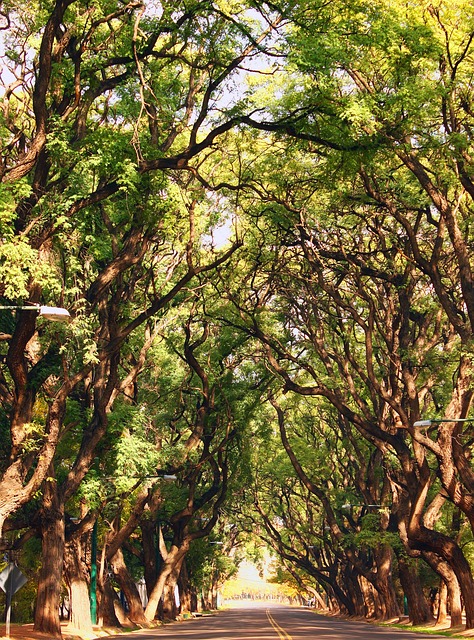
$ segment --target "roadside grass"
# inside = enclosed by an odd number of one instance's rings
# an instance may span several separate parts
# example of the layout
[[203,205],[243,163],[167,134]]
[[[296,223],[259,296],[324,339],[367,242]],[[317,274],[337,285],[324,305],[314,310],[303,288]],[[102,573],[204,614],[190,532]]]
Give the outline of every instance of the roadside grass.
[[[436,627],[434,620],[431,625],[421,626],[411,626],[407,617],[401,620],[397,618],[383,622],[364,619],[359,620],[373,625],[388,628],[398,629],[415,633],[438,636],[442,636],[462,640],[469,638],[474,638],[474,629],[465,630],[464,625],[453,628],[445,628]],[[318,614],[328,616],[327,612],[320,610],[313,610]],[[346,616],[336,616],[333,617],[341,617],[345,619],[351,619]]]
[[445,630],[440,630],[427,627],[417,626],[409,626],[405,624],[378,623],[377,626],[392,628],[398,628],[402,630],[408,630],[414,633],[421,633],[431,635],[444,636],[454,638],[461,638],[464,636],[456,635],[449,631]]
[[386,622],[381,623],[375,623],[379,626],[389,628],[397,628],[403,630],[408,630],[414,633],[420,633],[428,635],[444,636],[446,637],[462,639],[471,635],[470,633],[464,632],[464,628],[448,629],[443,629],[427,626],[413,626],[406,623]]

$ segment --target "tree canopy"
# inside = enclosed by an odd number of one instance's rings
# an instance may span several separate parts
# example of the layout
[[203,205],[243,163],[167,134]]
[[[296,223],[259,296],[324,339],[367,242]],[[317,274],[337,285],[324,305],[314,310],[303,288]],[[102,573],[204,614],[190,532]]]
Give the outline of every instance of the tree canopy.
[[[323,3],[184,0],[172,3],[58,0],[46,3],[4,3],[1,10],[0,321],[0,524],[3,548],[24,558],[40,539],[42,567],[29,567],[37,584],[36,628],[60,637],[59,608],[63,583],[71,598],[71,618],[75,625],[118,624],[117,590],[126,598],[129,619],[141,624],[176,615],[175,584],[181,589],[181,607],[196,608],[198,590],[210,607],[221,579],[236,570],[230,558],[248,534],[272,547],[281,564],[277,572],[326,607],[352,614],[388,618],[398,615],[406,595],[411,621],[424,622],[432,616],[427,597],[434,587],[448,599],[452,625],[474,626],[474,587],[470,546],[474,524],[471,408],[474,307],[472,249],[473,14],[466,0],[403,3],[393,0]],[[71,322],[54,324],[36,313],[39,304],[67,308]],[[148,604],[139,597],[138,581],[144,581]]]

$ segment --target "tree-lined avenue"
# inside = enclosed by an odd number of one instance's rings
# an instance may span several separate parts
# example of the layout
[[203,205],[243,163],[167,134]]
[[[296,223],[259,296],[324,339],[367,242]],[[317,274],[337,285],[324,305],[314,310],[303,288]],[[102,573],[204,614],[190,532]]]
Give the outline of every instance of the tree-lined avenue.
[[[330,0],[48,0],[4,0],[0,14],[0,558],[17,563],[28,579],[18,617],[51,639],[62,639],[62,614],[84,638],[101,629],[141,628],[216,608],[219,590],[247,558],[262,571],[268,555],[272,580],[294,604],[312,600],[319,611],[356,620],[397,620],[404,610],[415,628],[430,626],[474,629],[474,80],[474,16],[470,0]],[[179,633],[208,633],[207,637],[363,637],[389,633],[372,626],[351,626],[302,611],[266,608],[179,625]],[[32,311],[59,307],[69,312],[70,322],[54,324]]]
[[[374,626],[361,622],[357,622],[319,615],[308,609],[270,605],[263,603],[255,606],[248,606],[224,610],[216,615],[172,624],[153,630],[145,630],[127,635],[121,635],[121,639],[140,640],[232,640],[271,640],[277,638],[281,640],[308,640],[316,638],[320,640],[364,640],[369,637],[374,640],[388,640],[394,637],[394,629]],[[426,635],[396,629],[396,640],[417,640],[426,639]],[[430,634],[431,638],[443,637]]]

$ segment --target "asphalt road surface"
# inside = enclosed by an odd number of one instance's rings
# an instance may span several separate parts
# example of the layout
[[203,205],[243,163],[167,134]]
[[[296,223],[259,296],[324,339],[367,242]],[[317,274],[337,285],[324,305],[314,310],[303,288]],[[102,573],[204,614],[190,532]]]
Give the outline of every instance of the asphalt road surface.
[[127,635],[121,635],[119,639],[142,640],[368,640],[426,640],[444,636],[416,634],[403,630],[383,628],[362,622],[354,622],[318,615],[307,609],[295,607],[274,606],[263,603],[249,608],[233,608],[221,611],[215,615],[169,624],[154,630],[140,630]]

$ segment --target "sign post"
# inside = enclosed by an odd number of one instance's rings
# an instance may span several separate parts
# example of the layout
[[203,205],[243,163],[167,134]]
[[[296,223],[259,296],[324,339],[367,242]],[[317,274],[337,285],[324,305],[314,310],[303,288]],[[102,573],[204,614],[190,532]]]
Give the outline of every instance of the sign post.
[[0,574],[0,586],[6,595],[6,637],[10,638],[11,603],[13,595],[27,582],[27,578],[14,563],[10,562],[4,570]]

